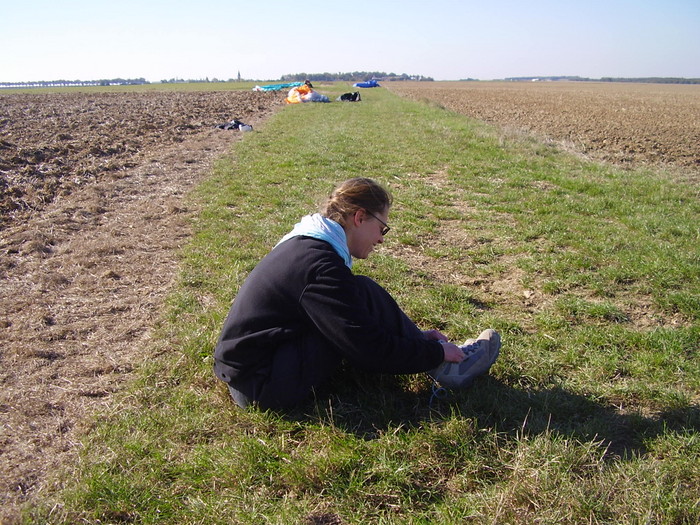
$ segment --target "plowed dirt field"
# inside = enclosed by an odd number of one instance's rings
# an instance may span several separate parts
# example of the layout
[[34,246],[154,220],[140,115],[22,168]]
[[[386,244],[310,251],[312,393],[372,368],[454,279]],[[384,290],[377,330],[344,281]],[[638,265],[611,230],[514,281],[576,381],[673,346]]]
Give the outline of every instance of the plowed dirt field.
[[176,270],[176,251],[188,234],[188,219],[194,210],[187,209],[182,197],[210,170],[212,161],[226,153],[243,132],[216,129],[216,125],[236,118],[255,127],[284,103],[284,94],[229,92],[74,93],[66,94],[0,94],[0,462],[0,523],[12,523],[17,517],[19,505],[46,486],[47,474],[76,453],[75,431],[88,414],[103,410],[112,393],[118,390],[136,363],[143,362],[151,329]]
[[395,82],[384,84],[393,92],[412,99],[432,102],[456,112],[503,127],[529,132],[560,143],[591,158],[629,166],[649,165],[688,168],[695,172],[700,171],[700,85],[570,82]]

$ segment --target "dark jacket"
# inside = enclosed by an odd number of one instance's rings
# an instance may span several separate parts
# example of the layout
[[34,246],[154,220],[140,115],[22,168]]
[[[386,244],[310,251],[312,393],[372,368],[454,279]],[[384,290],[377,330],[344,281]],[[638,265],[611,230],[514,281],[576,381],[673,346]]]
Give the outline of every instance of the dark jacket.
[[228,315],[215,350],[215,371],[217,376],[227,383],[232,379],[243,380],[257,370],[267,366],[276,348],[298,341],[301,345],[304,337],[312,332],[319,333],[327,343],[329,352],[337,352],[355,366],[373,372],[400,374],[426,371],[439,365],[444,357],[442,345],[436,341],[417,337],[400,337],[368,313],[365,302],[359,294],[355,276],[328,242],[307,237],[294,237],[277,246],[261,260],[244,282]]

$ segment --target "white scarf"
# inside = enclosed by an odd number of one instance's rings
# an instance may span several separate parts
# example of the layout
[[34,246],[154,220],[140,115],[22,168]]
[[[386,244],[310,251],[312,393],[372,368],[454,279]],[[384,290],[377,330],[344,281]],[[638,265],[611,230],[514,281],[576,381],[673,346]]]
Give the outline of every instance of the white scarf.
[[328,242],[343,259],[348,268],[352,268],[352,260],[347,243],[347,238],[344,230],[340,224],[317,213],[316,214],[304,216],[299,223],[295,225],[292,231],[287,234],[278,242],[276,246],[293,237],[300,236],[306,236],[322,240]]

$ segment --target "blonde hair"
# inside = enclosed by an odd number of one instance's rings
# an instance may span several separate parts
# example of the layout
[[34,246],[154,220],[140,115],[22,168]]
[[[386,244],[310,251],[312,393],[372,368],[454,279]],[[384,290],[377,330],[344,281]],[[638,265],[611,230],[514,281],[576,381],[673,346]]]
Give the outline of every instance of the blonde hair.
[[342,182],[335,188],[323,206],[321,214],[326,217],[344,225],[345,218],[360,209],[376,214],[381,214],[391,206],[393,199],[390,193],[379,184],[369,178],[357,177]]

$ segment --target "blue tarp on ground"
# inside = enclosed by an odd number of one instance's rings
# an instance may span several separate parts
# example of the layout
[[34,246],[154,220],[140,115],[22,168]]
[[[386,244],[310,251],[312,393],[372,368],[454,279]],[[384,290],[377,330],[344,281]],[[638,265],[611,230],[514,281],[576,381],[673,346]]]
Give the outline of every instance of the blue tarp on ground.
[[381,87],[377,81],[378,80],[372,79],[371,80],[363,82],[353,84],[353,87],[368,88],[377,87]]
[[291,83],[286,83],[274,84],[262,86],[258,86],[256,85],[253,89],[253,91],[277,91],[294,87],[300,86],[304,84],[303,82],[293,82]]

